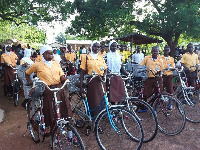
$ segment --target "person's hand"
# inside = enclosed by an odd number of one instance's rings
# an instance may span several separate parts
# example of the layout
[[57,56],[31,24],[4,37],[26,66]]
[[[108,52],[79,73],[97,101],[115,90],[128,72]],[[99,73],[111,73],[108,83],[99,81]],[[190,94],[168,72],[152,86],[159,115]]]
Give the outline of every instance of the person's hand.
[[31,88],[29,91],[29,96],[31,97],[34,92],[35,92],[35,88]]

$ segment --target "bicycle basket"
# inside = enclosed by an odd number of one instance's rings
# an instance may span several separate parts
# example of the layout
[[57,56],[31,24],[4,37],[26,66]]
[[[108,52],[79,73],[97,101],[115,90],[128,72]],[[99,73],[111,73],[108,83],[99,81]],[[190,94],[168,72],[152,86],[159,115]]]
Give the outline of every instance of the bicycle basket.
[[37,98],[41,96],[42,95],[43,95],[45,88],[45,87],[42,83],[36,82],[35,86],[35,90],[33,94],[32,95],[33,98]]
[[80,83],[80,75],[79,74],[75,75],[71,75],[67,77],[70,79],[70,84],[68,84],[68,90],[71,92],[76,92],[80,90],[76,85],[79,81]]
[[132,70],[134,77],[147,78],[147,67],[143,65],[136,64],[132,64]]

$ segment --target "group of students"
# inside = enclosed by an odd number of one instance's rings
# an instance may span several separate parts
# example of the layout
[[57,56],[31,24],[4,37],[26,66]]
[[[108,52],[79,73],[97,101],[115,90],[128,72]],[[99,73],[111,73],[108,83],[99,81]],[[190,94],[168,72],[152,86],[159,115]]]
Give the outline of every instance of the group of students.
[[[100,79],[102,75],[117,73],[118,75],[113,76],[110,80],[109,84],[105,85],[109,91],[108,98],[112,105],[120,102],[125,93],[124,85],[119,73],[123,72],[126,76],[129,73],[124,69],[123,64],[123,57],[117,50],[118,43],[115,41],[110,41],[108,49],[109,49],[109,52],[105,53],[105,45],[100,46],[100,43],[97,41],[93,41],[91,45],[89,54],[82,55],[80,63],[80,93],[82,96],[83,90],[82,86],[83,84],[83,79],[84,75],[88,74],[92,74],[93,71],[101,76],[95,76],[88,84],[87,91],[87,96],[90,109],[94,109],[98,107],[103,97],[103,93]],[[26,93],[25,101],[23,103],[25,104],[34,92],[34,89],[30,87],[26,87],[26,83],[32,82],[34,73],[36,73],[40,80],[44,81],[51,88],[61,87],[61,84],[67,80],[59,62],[55,56],[56,52],[49,46],[43,46],[40,50],[40,61],[35,61],[35,62],[31,60],[31,51],[27,50],[24,50],[24,57],[21,59],[20,64],[21,66],[25,67],[25,73],[24,88],[28,89]],[[165,68],[175,67],[174,59],[169,56],[170,51],[170,47],[166,46],[164,49],[164,55],[159,55],[159,47],[157,46],[152,47],[151,55],[145,57],[141,59],[143,56],[139,57],[138,61],[140,65],[144,65],[147,66],[147,69],[151,69],[154,73],[161,71]],[[4,91],[10,90],[12,82],[14,78],[14,70],[9,66],[15,67],[17,66],[16,62],[19,61],[18,58],[14,52],[10,52],[10,47],[7,45],[5,53],[1,55],[1,61],[4,65]],[[192,67],[199,63],[197,55],[193,51],[193,46],[191,43],[187,45],[188,52],[183,55],[181,59],[181,64],[185,69],[188,80],[189,86],[193,86],[195,83],[196,76],[195,72],[197,68]],[[46,88],[43,95],[44,97],[44,102],[43,106],[44,118],[46,127],[51,126],[54,116],[52,108],[53,93]],[[68,118],[70,120],[72,116],[72,112],[70,106],[66,89],[63,89],[57,93],[58,100],[63,100],[60,104],[61,113],[62,117]],[[143,93],[145,100],[154,93],[156,92],[157,85],[155,80],[155,76],[149,71],[147,71],[148,78],[146,80],[144,85],[144,89]],[[162,91],[163,87],[165,87],[168,93],[173,93],[172,71],[164,71],[164,75],[159,78],[159,83]],[[75,61],[77,58],[76,54],[72,51],[71,45],[68,45],[68,52],[64,54],[67,61]],[[98,114],[100,110],[98,109],[91,113],[93,117]],[[140,47],[136,47],[138,48],[137,54],[140,54]]]

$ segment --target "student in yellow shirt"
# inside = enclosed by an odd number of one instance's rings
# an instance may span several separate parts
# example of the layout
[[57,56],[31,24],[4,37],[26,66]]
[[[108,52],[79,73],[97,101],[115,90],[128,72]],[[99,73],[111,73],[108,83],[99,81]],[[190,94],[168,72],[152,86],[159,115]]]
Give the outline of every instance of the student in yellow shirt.
[[[163,63],[162,58],[161,60],[158,56],[159,52],[159,48],[158,46],[154,46],[153,48],[152,46],[152,52],[151,50],[152,55],[146,56],[140,64],[140,65],[144,65],[147,66],[147,69],[151,69],[154,73],[154,74],[158,72],[158,71],[162,71],[163,69]],[[147,71],[147,76],[149,77],[145,80],[144,87],[143,96],[144,94],[144,100],[147,101],[147,98],[151,96],[153,93],[157,93],[157,88],[158,88],[155,77],[150,71]],[[163,90],[162,77],[158,78],[160,88],[161,92]]]
[[65,53],[65,58],[67,61],[67,75],[70,75],[74,73],[74,71],[75,67],[72,66],[76,64],[74,64],[77,59],[77,54],[76,56],[75,52],[72,52],[72,48],[71,45],[68,45],[67,48],[68,48],[68,52]]
[[[36,72],[39,78],[52,88],[60,87],[63,85],[60,83],[64,83],[67,78],[65,77],[63,72],[58,62],[54,61],[52,61],[53,57],[53,52],[52,47],[48,46],[43,46],[40,51],[40,53],[42,57],[42,61],[34,63],[26,72],[26,76],[27,82],[31,82],[31,80],[30,75],[34,72]],[[48,130],[51,125],[52,125],[54,116],[52,104],[53,96],[53,92],[50,91],[46,88],[43,95],[44,96],[43,103],[43,109],[45,125]],[[61,114],[61,116],[66,118],[70,118],[72,117],[72,113],[69,102],[67,93],[64,88],[63,90],[59,91],[57,94],[58,101],[62,100],[60,104]],[[34,89],[31,89],[29,93],[29,96],[33,95]]]
[[[164,71],[163,78],[163,88],[166,88],[166,92],[172,94],[173,92],[173,78],[172,71],[168,70],[166,71]],[[169,46],[165,46],[164,49],[164,55],[160,56],[160,57],[163,61],[163,66],[164,68],[168,68],[172,67],[173,68],[175,67],[174,58],[170,57],[169,55],[170,51],[170,47]],[[169,101],[169,109],[172,109],[171,101]]]
[[16,62],[20,60],[18,59],[17,55],[13,52],[11,51],[11,47],[12,46],[9,45],[5,46],[5,54],[4,52],[1,56],[1,61],[2,65],[4,68],[4,96],[11,96],[12,94],[12,87],[11,85],[14,80],[15,80],[15,76],[14,71],[10,66],[15,67],[17,66]]
[[199,64],[198,55],[193,52],[193,44],[191,43],[190,42],[187,46],[187,48],[188,52],[184,54],[183,55],[181,59],[181,65],[184,67],[187,79],[188,84],[189,86],[193,86],[195,85],[195,81],[198,69],[196,68],[198,67],[191,67],[193,66],[197,66],[195,65]]
[[[81,77],[80,81],[81,85],[80,90],[80,94],[82,94],[82,90],[83,76],[86,74],[92,74],[92,71],[94,71],[100,75],[103,75],[105,70],[107,67],[104,59],[102,58],[104,57],[99,56],[98,53],[100,49],[100,43],[96,41],[93,41],[91,45],[91,51],[86,57],[86,58],[81,61],[81,63],[80,67],[81,71],[80,75]],[[103,98],[103,93],[101,83],[100,79],[99,81],[100,76],[98,76],[94,78],[88,83],[87,92],[87,96],[88,102],[90,109],[94,109],[99,106],[100,103]],[[98,114],[100,110],[100,108],[91,113],[92,116],[94,116]]]

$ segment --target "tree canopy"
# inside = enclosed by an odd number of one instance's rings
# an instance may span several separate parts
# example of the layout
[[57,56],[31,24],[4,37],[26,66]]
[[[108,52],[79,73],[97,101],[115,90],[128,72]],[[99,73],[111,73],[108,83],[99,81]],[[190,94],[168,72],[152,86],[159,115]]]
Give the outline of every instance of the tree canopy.
[[0,7],[0,21],[9,21],[13,22],[17,25],[18,25],[22,23],[27,23],[31,22],[31,23],[35,24],[39,21],[44,21],[61,20],[65,20],[70,16],[68,16],[71,11],[71,2],[63,0],[1,0]]
[[75,0],[73,4],[75,9],[78,15],[72,22],[72,26],[66,30],[72,34],[80,34],[86,36],[90,39],[95,39],[107,36],[120,36],[126,34],[132,33],[134,28],[138,29],[141,32],[151,35],[159,36],[163,38],[171,48],[173,52],[172,55],[176,52],[174,50],[177,45],[180,35],[183,34],[190,37],[198,38],[200,34],[200,0],[194,0],[192,1],[186,0],[146,0],[89,0],[85,1],[83,0]]

